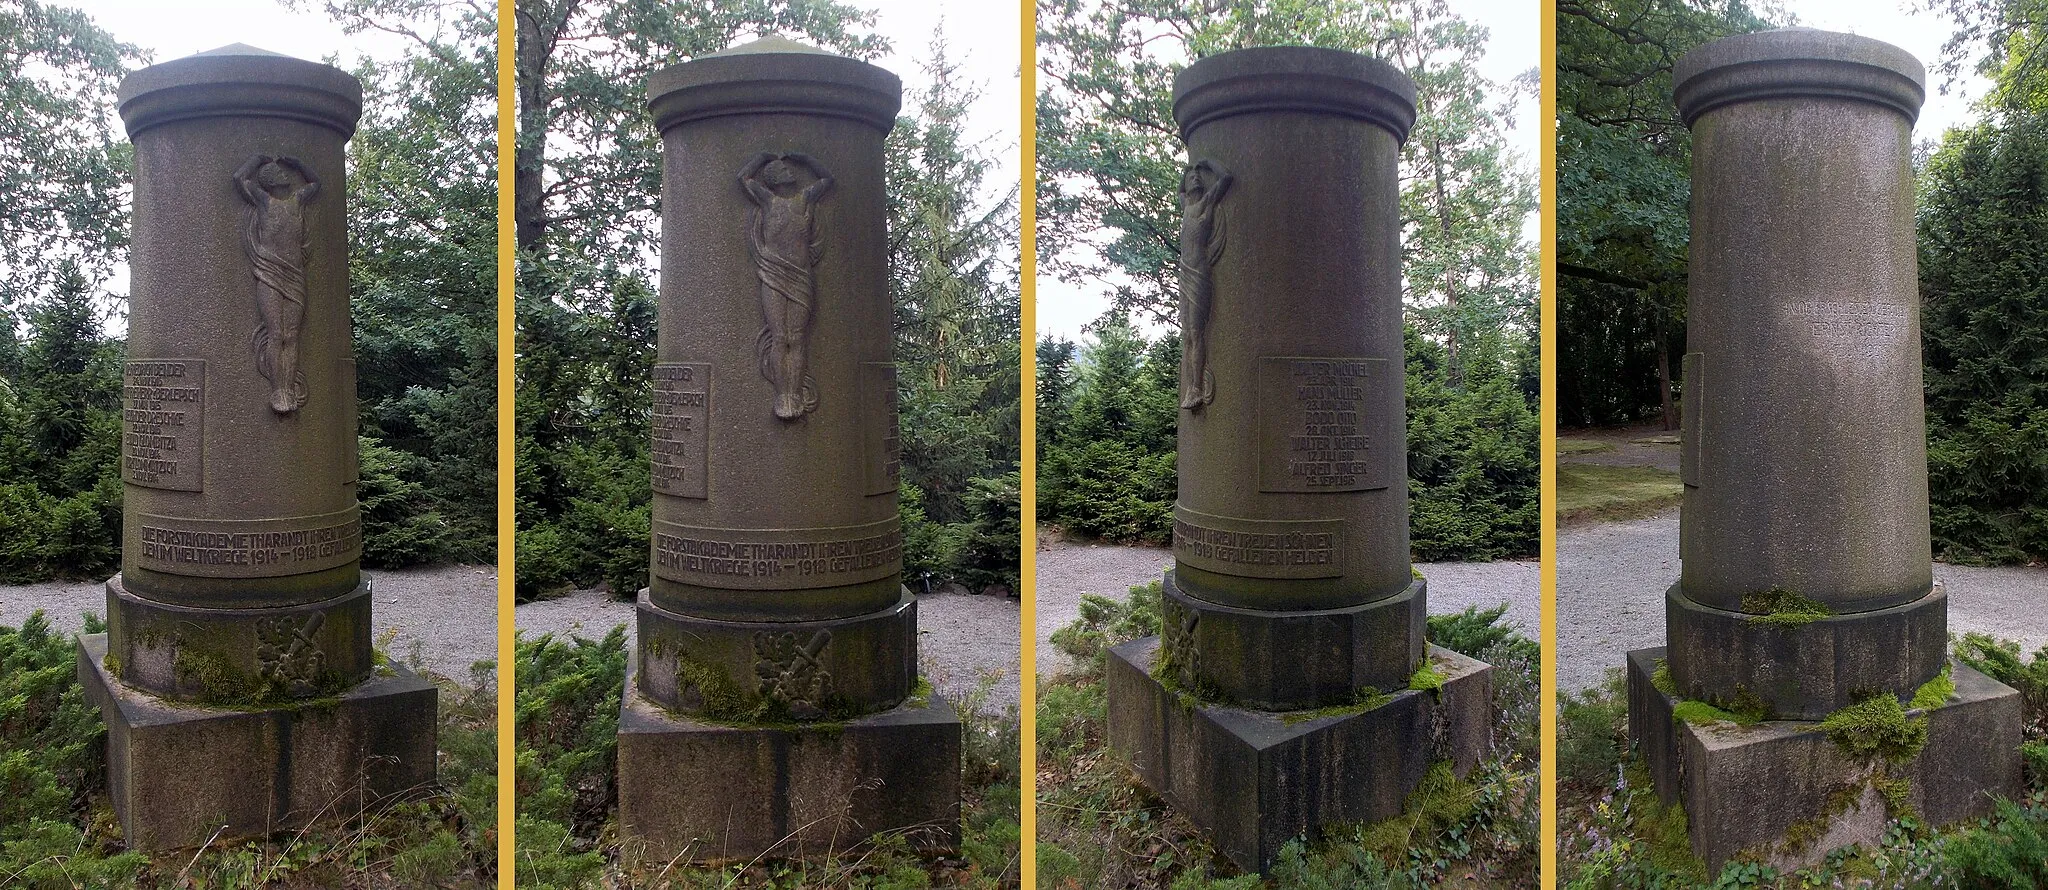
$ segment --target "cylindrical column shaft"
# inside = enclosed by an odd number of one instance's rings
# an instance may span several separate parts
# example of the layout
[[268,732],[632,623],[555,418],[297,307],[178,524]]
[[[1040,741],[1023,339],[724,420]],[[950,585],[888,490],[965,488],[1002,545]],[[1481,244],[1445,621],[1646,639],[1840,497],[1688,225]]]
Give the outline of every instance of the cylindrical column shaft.
[[1415,85],[1391,65],[1353,53],[1309,47],[1265,47],[1220,54],[1194,63],[1175,80],[1174,111],[1189,153],[1180,185],[1179,275],[1183,348],[1173,572],[1168,581],[1164,654],[1184,683],[1221,698],[1278,710],[1348,701],[1360,687],[1400,688],[1421,657],[1421,586],[1411,575],[1406,498],[1399,154],[1415,115]]
[[323,694],[354,682],[369,672],[368,591],[359,572],[361,526],[356,497],[356,391],[348,288],[344,145],[354,130],[362,99],[359,82],[338,69],[238,45],[150,67],[129,76],[120,89],[120,112],[135,148],[136,171],[122,455],[125,490],[122,573],[109,583],[113,660],[122,679],[171,696],[235,701]]
[[1175,110],[1190,156],[1182,181],[1181,272],[1184,353],[1175,554],[1182,585],[1219,604],[1266,610],[1316,609],[1355,605],[1399,594],[1411,583],[1406,494],[1398,159],[1415,112],[1413,82],[1387,64],[1351,53],[1304,47],[1270,47],[1226,53],[1196,62],[1175,81]]
[[1843,612],[1883,608],[1923,597],[1932,585],[1911,163],[1911,128],[1923,95],[1921,65],[1895,47],[1850,35],[1793,29],[1722,40],[1686,56],[1675,76],[1675,96],[1693,132],[1691,257],[1685,388],[1683,586],[1688,598],[1735,611],[1747,594],[1785,589]]
[[895,369],[892,360],[892,314],[887,287],[883,140],[900,104],[900,81],[882,69],[775,37],[659,71],[649,79],[650,106],[664,149],[662,266],[658,357],[654,375],[651,582],[642,612],[642,689],[671,708],[730,717],[784,715],[802,719],[892,705],[906,695],[914,668],[914,612],[901,583]]
[[1667,598],[1670,667],[1682,694],[1812,720],[1880,689],[1905,697],[1940,668],[1945,646],[1945,596],[1932,582],[1910,135],[1925,90],[1921,64],[1898,48],[1865,37],[1788,28],[1718,40],[1685,56],[1674,71],[1675,101],[1693,134],[1688,349],[1684,358],[1682,576]]

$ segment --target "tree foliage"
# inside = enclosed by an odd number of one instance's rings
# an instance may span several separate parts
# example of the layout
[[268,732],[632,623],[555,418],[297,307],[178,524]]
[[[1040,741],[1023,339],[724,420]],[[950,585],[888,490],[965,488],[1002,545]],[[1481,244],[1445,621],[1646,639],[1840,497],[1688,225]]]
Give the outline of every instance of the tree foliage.
[[1687,264],[1690,135],[1671,100],[1671,68],[1686,51],[1716,38],[1773,27],[1744,0],[1560,0],[1557,11],[1558,146],[1557,150],[1558,388],[1560,423],[1572,425],[1616,424],[1663,414],[1667,428],[1676,424],[1673,354],[1683,352]]
[[2048,142],[2048,109],[2040,76],[2042,23],[2039,3],[1946,4],[1975,14],[1950,42],[1940,70],[1959,71],[1976,42],[1985,42],[1977,69],[1995,80],[1978,122],[1949,131],[1920,174],[1918,224],[1932,529],[1938,555],[1957,562],[2028,562],[2048,556],[2048,405],[2048,289],[2040,272],[2048,254]]

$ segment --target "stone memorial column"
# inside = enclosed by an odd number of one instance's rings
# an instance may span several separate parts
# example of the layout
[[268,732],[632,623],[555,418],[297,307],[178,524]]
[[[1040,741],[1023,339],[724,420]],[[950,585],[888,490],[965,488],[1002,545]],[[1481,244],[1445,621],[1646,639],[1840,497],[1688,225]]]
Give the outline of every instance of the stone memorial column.
[[916,602],[901,581],[895,370],[887,283],[883,143],[900,105],[900,81],[885,70],[776,37],[658,71],[649,79],[650,107],[665,150],[658,359],[653,372],[651,580],[637,607],[639,636],[620,729],[619,780],[622,825],[649,860],[712,860],[818,852],[855,845],[878,831],[906,829],[923,849],[951,849],[958,844],[960,726],[949,705],[919,688],[916,673]]
[[[1931,573],[1910,131],[1924,96],[1924,69],[1909,53],[1872,39],[1803,28],[1719,39],[1684,56],[1673,73],[1675,100],[1693,135],[1688,349],[1684,359],[1682,571],[1666,597],[1668,647],[1630,653],[1631,713],[1666,800],[1684,797],[1695,845],[1714,868],[1744,849],[1789,863],[1814,861],[1838,844],[1875,838],[1885,819],[1878,781],[1911,781],[1910,806],[1936,824],[1987,808],[1983,791],[2016,791],[2019,706],[2014,692],[1947,658],[1946,595]],[[1925,713],[1943,746],[1858,785],[1872,768],[1834,749],[1813,723],[1881,695],[1908,702],[1947,668],[1958,695]],[[1745,729],[1673,724],[1672,707],[1690,699],[1767,722]],[[1827,802],[1842,789],[1866,788],[1868,800],[1845,809]],[[1796,832],[1802,820],[1827,830]]]
[[361,87],[339,69],[236,45],[146,68],[126,78],[119,91],[119,110],[135,149],[135,180],[130,310],[123,392],[123,571],[107,582],[109,632],[81,638],[80,677],[108,723],[110,788],[130,847],[153,849],[202,844],[225,824],[227,838],[293,827],[316,817],[345,819],[378,798],[430,783],[435,775],[434,687],[398,667],[378,668],[371,652],[370,585],[359,569],[361,521],[357,503],[356,392],[348,286],[344,148],[360,113]]
[[1216,835],[1217,848],[1247,869],[1263,869],[1288,839],[1334,824],[1390,818],[1435,761],[1450,760],[1461,772],[1472,767],[1489,739],[1489,667],[1425,643],[1425,583],[1411,568],[1408,537],[1398,161],[1415,113],[1415,84],[1391,65],[1353,53],[1308,47],[1266,47],[1223,53],[1188,66],[1175,80],[1174,111],[1190,156],[1182,177],[1179,275],[1184,352],[1173,568],[1163,582],[1162,635],[1115,648],[1109,678],[1111,744],[1130,753],[1143,781]]

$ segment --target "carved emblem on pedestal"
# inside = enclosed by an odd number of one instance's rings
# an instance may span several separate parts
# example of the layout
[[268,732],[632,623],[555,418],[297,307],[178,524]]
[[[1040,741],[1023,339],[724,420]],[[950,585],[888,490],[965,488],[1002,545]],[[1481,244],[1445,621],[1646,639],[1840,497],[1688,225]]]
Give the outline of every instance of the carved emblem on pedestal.
[[304,405],[308,393],[300,360],[299,337],[305,314],[306,286],[305,262],[307,247],[304,208],[319,193],[320,183],[308,168],[296,158],[259,155],[249,159],[233,173],[237,188],[245,202],[243,244],[251,264],[260,321],[252,339],[258,371],[271,385],[270,408],[279,415],[290,415]]
[[757,632],[753,637],[760,693],[770,701],[780,703],[797,721],[813,721],[825,717],[825,707],[832,691],[832,678],[818,657],[831,639],[830,631],[819,630],[806,642],[800,642],[795,632]]
[[318,688],[324,657],[313,637],[323,624],[324,616],[315,612],[301,626],[287,618],[264,619],[256,625],[258,639],[257,654],[259,678],[268,689],[280,690],[294,697],[312,695]]
[[740,172],[739,181],[751,201],[747,234],[759,284],[759,296],[765,324],[757,342],[761,373],[774,387],[774,415],[785,420],[797,419],[815,409],[818,399],[815,381],[806,374],[811,323],[816,296],[816,268],[823,246],[816,234],[815,206],[832,187],[834,180],[814,157],[797,153],[778,155],[765,152],[755,155]]
[[1198,160],[1183,173],[1180,188],[1183,216],[1180,232],[1180,254],[1178,262],[1183,353],[1180,408],[1196,410],[1214,399],[1214,379],[1207,366],[1206,335],[1213,299],[1212,269],[1224,251],[1226,239],[1219,205],[1234,177],[1213,160]]

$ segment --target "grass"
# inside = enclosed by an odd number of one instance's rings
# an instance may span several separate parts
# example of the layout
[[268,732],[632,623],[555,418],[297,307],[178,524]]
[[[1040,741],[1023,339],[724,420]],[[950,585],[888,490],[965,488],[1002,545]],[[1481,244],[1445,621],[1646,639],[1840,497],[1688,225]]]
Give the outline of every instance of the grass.
[[643,865],[622,854],[615,787],[618,715],[627,654],[622,625],[600,640],[546,636],[520,640],[517,649],[518,862],[513,886],[525,890],[574,890],[627,887],[637,890],[792,890],[815,887],[848,890],[917,890],[936,886],[999,890],[1018,887],[1021,851],[1018,723],[1014,713],[990,718],[982,708],[1001,676],[983,676],[974,692],[954,704],[963,721],[962,848],[957,857],[920,856],[901,835],[885,835],[859,850],[838,856],[752,861],[718,866]]
[[[48,890],[119,887],[147,890],[224,890],[228,888],[347,888],[426,887],[479,890],[496,884],[495,665],[480,661],[466,684],[427,674],[440,688],[438,787],[413,800],[380,806],[335,824],[253,840],[216,843],[197,851],[151,857],[122,851],[120,833],[104,791],[103,725],[76,683],[69,635],[55,632],[39,611],[17,628],[0,627],[0,791],[0,886]],[[85,632],[101,632],[105,624],[88,614]]]
[[1102,679],[1106,648],[1158,631],[1157,584],[1134,588],[1124,600],[1090,595],[1081,619],[1053,634],[1054,644],[1081,666],[1076,672],[1040,680],[1037,732],[1039,794],[1038,885],[1049,890],[1088,890],[1109,887],[1137,890],[1252,890],[1256,888],[1535,887],[1537,845],[1535,644],[1498,624],[1503,608],[1430,618],[1430,641],[1496,665],[1495,747],[1479,768],[1462,780],[1440,765],[1411,797],[1404,816],[1375,824],[1337,827],[1319,841],[1288,843],[1268,876],[1243,875],[1217,852],[1194,824],[1136,782],[1129,764],[1106,744],[1107,699]]
[[1683,489],[1678,474],[1651,467],[1560,463],[1557,468],[1558,520],[1562,522],[1593,520],[1622,520],[1650,515],[1681,503]]
[[1615,452],[1615,446],[1610,443],[1600,441],[1565,437],[1561,437],[1556,440],[1558,455],[1569,455]]

